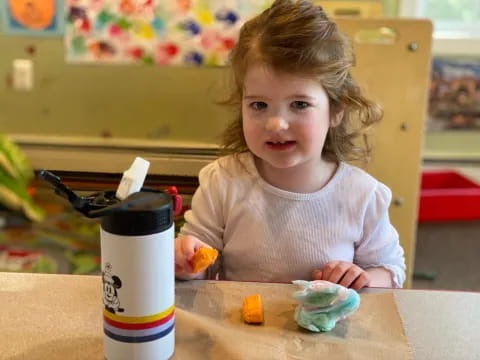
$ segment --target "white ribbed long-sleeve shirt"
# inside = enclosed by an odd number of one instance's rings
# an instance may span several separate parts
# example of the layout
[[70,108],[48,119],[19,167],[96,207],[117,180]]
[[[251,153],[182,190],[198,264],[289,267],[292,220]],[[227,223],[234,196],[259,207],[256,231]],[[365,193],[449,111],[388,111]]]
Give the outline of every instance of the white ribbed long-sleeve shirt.
[[192,209],[185,213],[186,222],[180,233],[193,235],[221,252],[220,278],[241,281],[286,282],[299,279],[312,280],[312,271],[321,269],[328,261],[339,260],[352,262],[365,269],[373,267],[383,267],[391,272],[395,287],[401,287],[405,279],[405,263],[403,250],[399,243],[398,233],[390,223],[388,212],[392,193],[387,187],[359,168],[344,163],[340,164],[335,174],[321,190],[313,193],[293,193],[274,187],[261,178],[256,168],[253,157],[249,152],[236,157],[231,156],[223,157],[204,167],[199,173],[199,186],[192,199]]

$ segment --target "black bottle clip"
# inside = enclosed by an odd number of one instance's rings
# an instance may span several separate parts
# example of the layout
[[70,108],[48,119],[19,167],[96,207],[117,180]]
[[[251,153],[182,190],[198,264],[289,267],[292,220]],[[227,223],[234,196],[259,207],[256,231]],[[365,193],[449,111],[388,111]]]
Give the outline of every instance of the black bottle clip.
[[[58,176],[46,170],[40,170],[37,177],[49,183],[54,189],[55,193],[67,200],[78,211],[89,218],[94,218],[102,216],[112,211],[128,206],[132,205],[131,201],[122,201],[116,198],[116,190],[110,190],[93,193],[86,196],[79,196],[64,184]],[[179,215],[182,210],[182,199],[175,186],[170,186],[167,190],[163,192],[168,194],[172,197],[173,205],[173,211],[174,215]],[[142,188],[140,192],[149,192],[158,193],[163,191],[149,188]]]

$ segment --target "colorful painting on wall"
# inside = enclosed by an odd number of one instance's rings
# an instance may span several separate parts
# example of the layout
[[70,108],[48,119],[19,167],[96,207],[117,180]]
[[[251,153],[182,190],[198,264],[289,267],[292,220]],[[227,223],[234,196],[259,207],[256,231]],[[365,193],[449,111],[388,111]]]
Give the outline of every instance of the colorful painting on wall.
[[432,77],[430,89],[429,104],[429,113],[427,127],[428,131],[445,130],[480,130],[480,60],[472,59],[434,58],[433,62]]
[[140,63],[164,65],[216,66],[225,64],[229,52],[237,41],[239,30],[246,20],[267,8],[274,0],[66,0],[66,15],[67,21],[65,37],[67,61],[73,63]]
[[10,35],[41,36],[62,36],[64,32],[64,13],[63,0],[2,0],[0,3],[0,14],[2,18],[2,25],[4,32]]

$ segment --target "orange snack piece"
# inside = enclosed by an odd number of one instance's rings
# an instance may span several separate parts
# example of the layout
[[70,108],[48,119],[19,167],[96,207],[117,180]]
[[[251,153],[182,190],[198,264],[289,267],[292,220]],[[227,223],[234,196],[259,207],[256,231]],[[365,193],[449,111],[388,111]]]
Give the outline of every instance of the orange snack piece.
[[207,268],[214,263],[218,255],[218,250],[211,248],[199,248],[195,253],[191,261],[192,266],[193,270],[193,273],[198,273],[203,271]]
[[243,318],[246,323],[259,324],[263,323],[263,309],[261,297],[258,293],[247,297],[243,300],[243,304],[242,311]]

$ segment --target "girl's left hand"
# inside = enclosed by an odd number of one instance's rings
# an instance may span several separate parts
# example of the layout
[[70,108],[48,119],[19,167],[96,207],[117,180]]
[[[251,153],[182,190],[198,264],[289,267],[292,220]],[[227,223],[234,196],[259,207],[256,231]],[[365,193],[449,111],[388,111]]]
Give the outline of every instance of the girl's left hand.
[[324,266],[323,269],[319,270],[313,272],[313,280],[324,280],[341,285],[348,288],[352,288],[358,290],[369,285],[371,279],[367,272],[355,264],[343,261],[331,261]]

